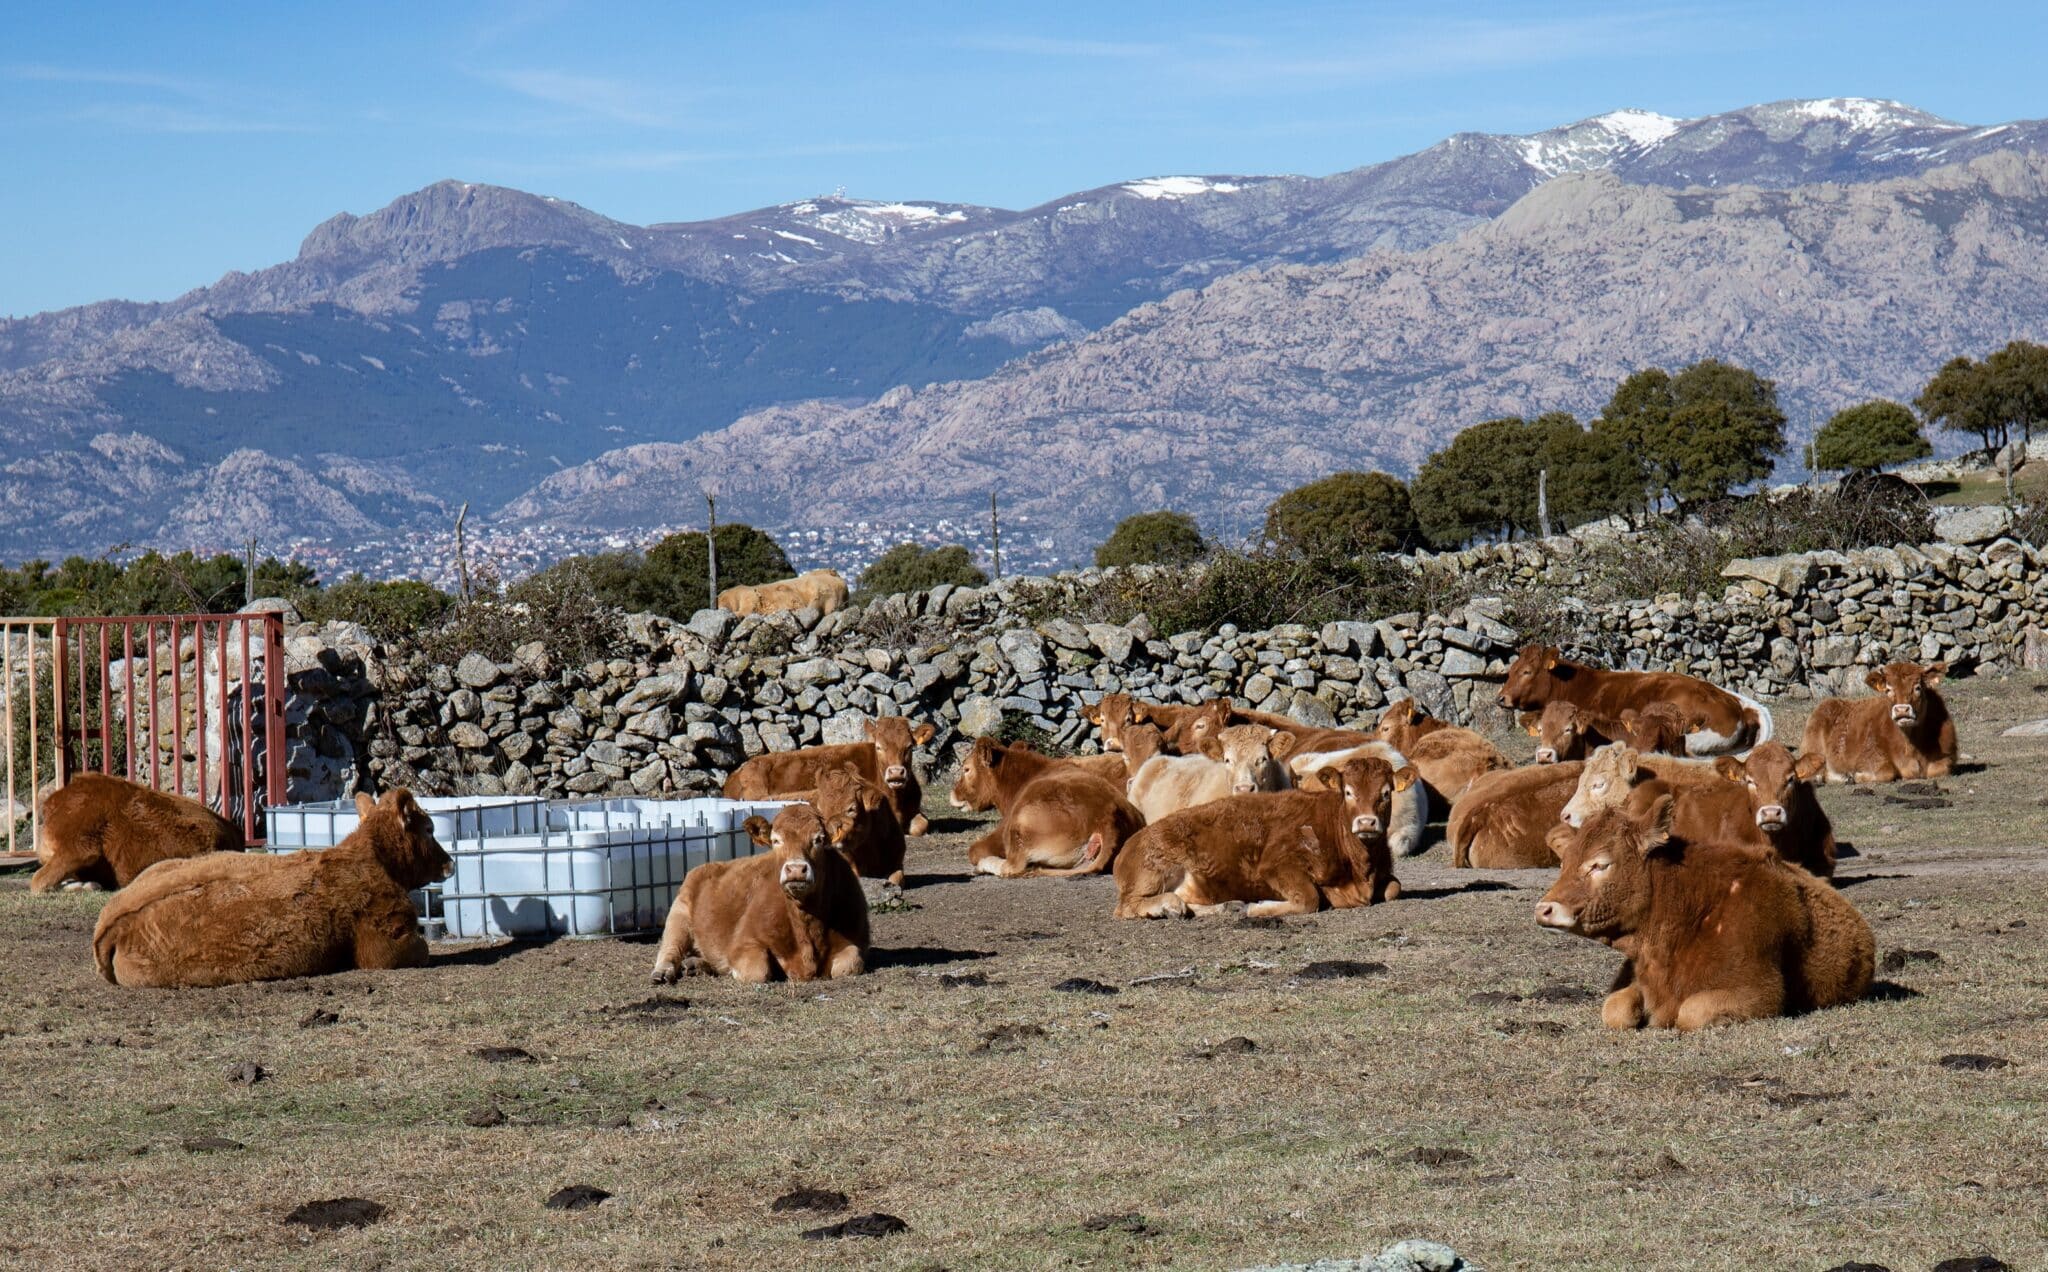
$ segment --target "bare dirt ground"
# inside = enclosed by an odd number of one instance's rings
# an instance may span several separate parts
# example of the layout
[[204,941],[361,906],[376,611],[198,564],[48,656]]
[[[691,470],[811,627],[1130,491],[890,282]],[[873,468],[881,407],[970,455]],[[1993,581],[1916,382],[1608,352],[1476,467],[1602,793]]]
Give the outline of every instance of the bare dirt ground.
[[[1400,901],[1284,922],[1115,922],[1112,881],[968,879],[963,849],[978,825],[946,813],[912,852],[911,911],[875,915],[875,972],[850,982],[757,988],[696,978],[657,994],[646,984],[652,945],[610,940],[445,949],[428,969],[185,993],[117,990],[96,979],[87,945],[100,897],[29,898],[23,872],[0,879],[0,1068],[11,1115],[0,1158],[0,1264],[54,1267],[1128,1267],[1216,1268],[1375,1250],[1402,1236],[1434,1236],[1489,1268],[1825,1268],[1858,1259],[1905,1271],[1957,1256],[1996,1255],[2017,1269],[2048,1265],[2048,740],[2000,738],[2009,723],[2048,715],[2048,683],[2039,677],[1949,684],[1966,749],[1986,765],[1924,797],[1830,787],[1822,798],[1854,856],[1841,881],[1872,922],[1886,963],[1879,995],[1854,1007],[1686,1037],[1602,1030],[1596,1005],[1620,959],[1602,946],[1537,930],[1530,915],[1545,873],[1450,871],[1440,846],[1400,867]],[[283,1221],[300,1202],[362,1197],[386,1208],[370,1226],[321,1232]],[[896,1236],[806,1242],[799,1232],[878,1210],[908,1223]],[[844,1211],[772,1210],[773,1200],[801,1186],[846,1194]],[[548,1196],[577,1183],[612,1194],[594,1209],[546,1209]],[[1795,738],[1803,711],[1785,703],[1779,733]],[[1326,979],[1303,970],[1328,959],[1355,964]]]

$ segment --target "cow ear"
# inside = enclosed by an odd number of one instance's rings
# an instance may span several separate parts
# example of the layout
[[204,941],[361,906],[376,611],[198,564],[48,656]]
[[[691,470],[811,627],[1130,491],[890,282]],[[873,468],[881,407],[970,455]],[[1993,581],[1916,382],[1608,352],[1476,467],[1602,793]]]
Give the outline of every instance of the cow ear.
[[1930,688],[1941,684],[1947,670],[1946,661],[1929,664],[1923,669],[1922,682]]
[[1214,761],[1221,761],[1224,757],[1223,745],[1219,736],[1212,732],[1199,743],[1198,748],[1200,754]]
[[1659,795],[1648,811],[1642,840],[1641,851],[1645,856],[1670,843],[1675,814],[1675,798],[1668,791]]
[[935,726],[928,722],[921,722],[913,728],[912,735],[915,745],[922,746],[929,744],[936,734]]
[[1099,726],[1101,722],[1102,712],[1100,704],[1083,704],[1080,713],[1083,719],[1091,725]]
[[835,847],[842,846],[854,830],[854,819],[847,816],[835,818],[827,825],[827,839]]
[[1572,845],[1576,829],[1566,822],[1560,821],[1545,834],[1545,842],[1552,854],[1562,860],[1566,852]]
[[1800,780],[1809,782],[1821,775],[1825,768],[1825,757],[1817,752],[1810,752],[1799,757],[1794,766],[1794,773]]
[[1865,684],[1875,692],[1884,692],[1886,688],[1886,680],[1882,669],[1873,669],[1865,674]]
[[1393,774],[1393,791],[1402,792],[1408,790],[1419,778],[1417,771],[1412,765],[1406,765]]
[[1558,665],[1560,660],[1560,652],[1554,648],[1544,650],[1543,657],[1543,666],[1545,670],[1555,669]]
[[1714,761],[1714,769],[1720,776],[1732,782],[1741,782],[1747,777],[1746,769],[1742,761],[1731,756],[1721,756]]
[[767,846],[770,841],[771,825],[766,819],[758,815],[754,815],[747,818],[741,827],[752,842],[759,846]]
[[878,721],[871,719],[864,723],[863,728],[863,735],[865,739],[871,742],[875,741],[875,734]]
[[377,807],[376,800],[366,792],[359,792],[356,796],[355,801],[358,817],[368,817]]
[[1269,752],[1277,760],[1284,760],[1293,752],[1299,741],[1298,736],[1289,731],[1282,730],[1275,733],[1269,741]]
[[1141,701],[1133,701],[1131,708],[1131,719],[1133,723],[1151,723],[1153,718],[1149,710],[1149,704]]
[[1517,714],[1517,722],[1529,736],[1540,737],[1540,714],[1532,711],[1524,711]]

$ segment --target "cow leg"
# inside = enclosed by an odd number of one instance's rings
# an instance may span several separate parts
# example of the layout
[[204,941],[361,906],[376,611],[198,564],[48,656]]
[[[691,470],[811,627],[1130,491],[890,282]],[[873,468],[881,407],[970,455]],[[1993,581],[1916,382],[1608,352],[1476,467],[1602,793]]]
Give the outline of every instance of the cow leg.
[[1401,886],[1396,878],[1389,874],[1382,879],[1376,880],[1372,896],[1374,902],[1383,902],[1395,900],[1401,895]]
[[692,933],[689,907],[684,896],[679,892],[667,917],[651,977],[653,984],[674,983],[682,974],[682,964],[692,945]]
[[1688,996],[1680,1005],[1675,1020],[1676,1029],[1685,1031],[1748,1020],[1772,1017],[1782,1013],[1784,996],[1782,982],[1775,977],[1735,989],[1705,991]]
[[1106,846],[1106,834],[1099,829],[1081,846],[1074,865],[1063,868],[1042,869],[1039,873],[1049,877],[1072,877],[1101,871],[1109,856]]
[[1648,1016],[1640,986],[1629,984],[1610,993],[1604,1000],[1601,1013],[1603,1024],[1610,1029],[1623,1030],[1637,1030],[1646,1023]]
[[764,983],[772,979],[775,971],[775,964],[767,949],[759,945],[746,945],[733,950],[729,959],[730,974],[737,980],[750,983]]
[[1258,901],[1246,906],[1246,916],[1254,918],[1278,917],[1317,912],[1321,907],[1321,895],[1314,882],[1305,871],[1269,877],[1266,884],[1279,894],[1279,899]]
[[97,863],[96,854],[82,853],[68,845],[55,851],[32,875],[29,882],[29,890],[33,893],[44,893],[56,890],[72,880],[81,887],[98,887],[87,880],[73,880],[81,871]]
[[1001,876],[1006,874],[1006,855],[1004,849],[1004,827],[999,825],[970,845],[968,856],[971,873]]
[[906,833],[913,836],[921,836],[929,832],[929,822],[926,816],[920,812],[914,816],[906,827]]
[[826,974],[828,979],[839,979],[859,975],[865,970],[863,953],[860,947],[850,942],[840,944],[832,951],[827,967]]
[[429,960],[429,945],[419,933],[412,912],[408,911],[402,918],[403,930],[394,931],[396,923],[360,924],[354,937],[354,961],[357,968],[365,970],[385,970],[426,966]]
[[1188,914],[1188,906],[1178,894],[1171,892],[1165,892],[1131,897],[1119,901],[1114,917],[1123,918],[1185,918]]

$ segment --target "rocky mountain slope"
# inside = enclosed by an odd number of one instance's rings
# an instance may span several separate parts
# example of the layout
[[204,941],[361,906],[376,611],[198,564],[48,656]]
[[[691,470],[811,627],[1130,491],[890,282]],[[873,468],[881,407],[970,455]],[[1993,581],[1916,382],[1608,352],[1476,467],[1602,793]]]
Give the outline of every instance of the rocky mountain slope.
[[503,510],[508,517],[630,521],[646,493],[704,473],[722,473],[727,503],[760,520],[828,525],[856,518],[971,516],[993,491],[1072,553],[1092,544],[1118,515],[1166,505],[1194,512],[1216,532],[1253,526],[1264,504],[1287,487],[1335,469],[1371,465],[1404,472],[1458,428],[1492,416],[1564,409],[1591,414],[1629,370],[1717,355],[1777,378],[1795,425],[1871,395],[1910,396],[1949,355],[2048,333],[2048,157],[1999,154],[1919,176],[1863,185],[1675,190],[1628,184],[1611,172],[1578,173],[1547,182],[1492,222],[1422,252],[1249,270],[1139,308],[1086,339],[1026,356],[983,379],[891,393],[857,408],[816,403],[770,408],[690,443],[629,447],[553,476]]
[[[1136,179],[1017,211],[945,203],[813,198],[707,222],[630,226],[556,199],[488,186],[443,181],[366,216],[338,215],[312,231],[296,259],[158,304],[112,302],[0,322],[0,554],[98,549],[118,541],[223,544],[250,530],[346,536],[436,515],[463,498],[495,506],[566,467],[569,485],[596,491],[635,448],[685,441],[765,407],[805,402],[793,413],[832,417],[835,402],[872,402],[905,387],[986,375],[1012,357],[1079,339],[1150,301],[1254,267],[1323,263],[1430,248],[1494,217],[1549,179],[1589,170],[1667,187],[1866,182],[1995,152],[2032,151],[2048,140],[2044,121],[1973,129],[1891,103],[1834,99],[1768,105],[1687,121],[1627,110],[1525,137],[1461,134],[1413,155],[1325,178],[1217,176]],[[577,516],[629,525],[648,505],[644,497],[606,512],[601,498],[580,498]],[[1233,408],[1227,388],[1217,400],[1175,399],[1194,416]],[[516,506],[552,506],[559,485]]]

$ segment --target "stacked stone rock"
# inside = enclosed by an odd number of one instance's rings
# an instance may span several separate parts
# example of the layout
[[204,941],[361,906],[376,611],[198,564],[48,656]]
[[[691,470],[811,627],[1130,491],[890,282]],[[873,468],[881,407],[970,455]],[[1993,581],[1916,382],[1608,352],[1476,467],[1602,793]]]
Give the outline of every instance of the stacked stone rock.
[[[314,651],[338,629],[293,629],[294,694],[306,674],[304,721],[318,723],[308,754],[365,754],[372,782],[408,782],[428,792],[571,794],[707,793],[745,756],[807,744],[856,740],[869,716],[899,712],[935,723],[940,754],[1017,716],[1065,744],[1093,743],[1079,708],[1112,690],[1172,703],[1223,695],[1318,724],[1365,721],[1390,699],[1411,696],[1442,717],[1498,726],[1494,685],[1522,640],[1498,600],[1474,599],[1443,614],[1401,613],[1307,627],[1160,634],[1142,617],[1124,625],[1021,618],[1022,604],[1044,613],[1043,592],[1072,580],[1011,579],[981,590],[944,587],[822,617],[812,612],[742,619],[708,610],[682,624],[646,614],[627,621],[626,654],[606,661],[558,668],[536,644],[502,664],[474,654],[449,668],[358,645]],[[1938,658],[1986,672],[2048,667],[2048,595],[2041,553],[2007,539],[1980,546],[1941,544],[1733,562],[1721,596],[1669,596],[1580,610],[1567,652],[1612,666],[1679,669],[1766,699],[1861,690],[1862,667],[1891,657]],[[1464,570],[1502,566],[1568,592],[1569,561],[1539,544],[1462,553]]]

